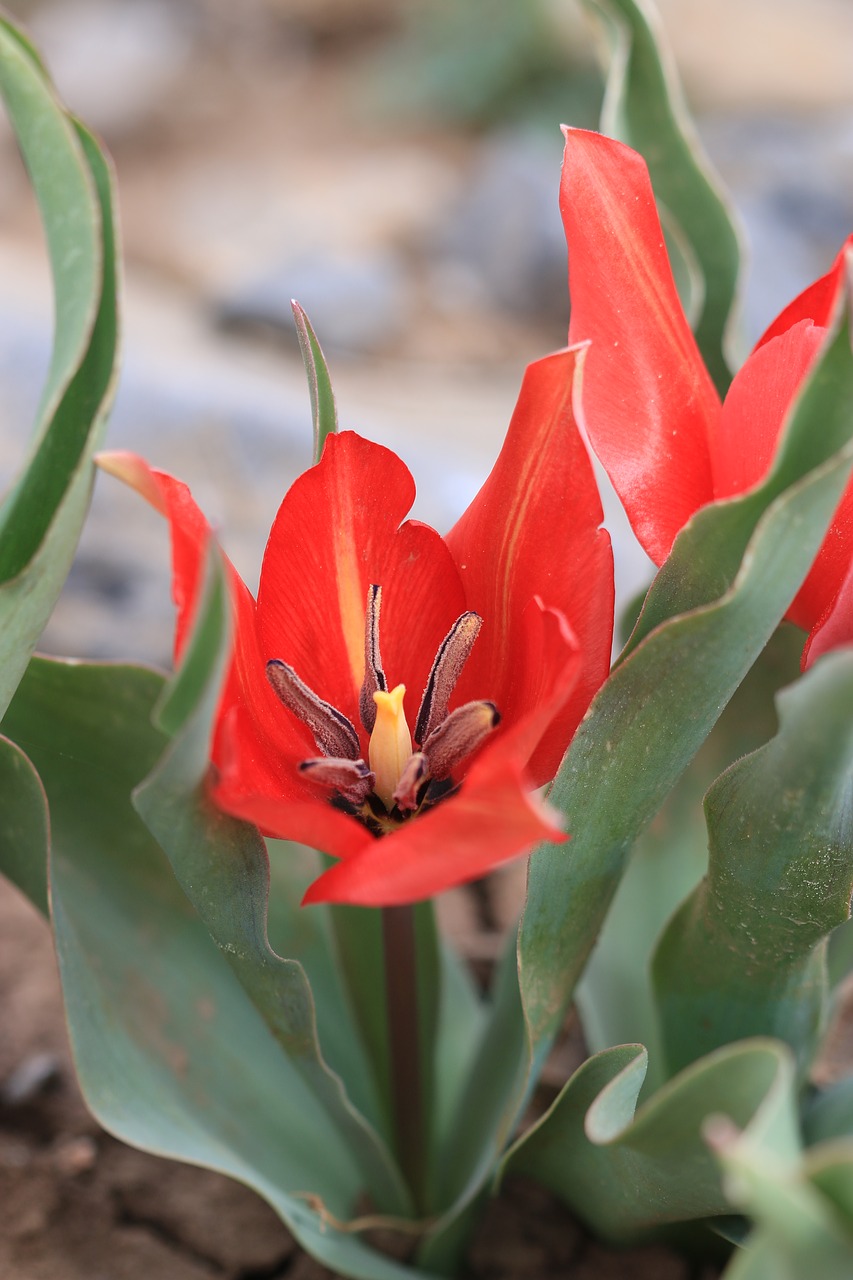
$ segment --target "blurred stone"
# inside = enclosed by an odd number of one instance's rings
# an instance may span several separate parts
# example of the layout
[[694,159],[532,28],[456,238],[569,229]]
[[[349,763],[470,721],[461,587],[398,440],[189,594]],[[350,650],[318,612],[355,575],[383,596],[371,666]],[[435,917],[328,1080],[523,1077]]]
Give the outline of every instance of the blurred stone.
[[56,1055],[49,1052],[37,1052],[27,1056],[8,1077],[0,1087],[0,1102],[7,1107],[16,1107],[28,1103],[56,1083],[61,1073],[61,1065]]
[[295,344],[296,335],[290,301],[294,297],[304,306],[324,350],[353,355],[376,352],[392,346],[409,319],[408,286],[403,262],[393,251],[367,250],[360,254],[316,253],[279,264],[241,286],[219,304],[216,315],[221,325],[229,329],[267,328],[280,333]]
[[97,1144],[91,1136],[85,1135],[61,1141],[52,1154],[51,1164],[62,1177],[76,1177],[91,1170],[96,1163],[98,1152]]
[[109,0],[53,0],[39,8],[32,17],[32,33],[43,54],[60,93],[71,109],[109,140],[139,128],[162,103],[171,86],[188,64],[193,45],[184,7],[161,0],[121,0],[120,5]]
[[558,207],[560,136],[556,126],[552,146],[531,132],[511,132],[495,136],[484,145],[460,201],[445,217],[436,236],[433,290],[435,304],[446,310],[479,302],[483,296],[514,312],[537,317],[555,317],[568,323],[567,263],[565,239]]
[[748,275],[741,326],[751,345],[780,310],[811,281],[827,271],[847,235],[853,232],[853,106],[851,110],[801,117],[760,114],[706,116],[699,121],[702,137],[731,194],[746,231]]

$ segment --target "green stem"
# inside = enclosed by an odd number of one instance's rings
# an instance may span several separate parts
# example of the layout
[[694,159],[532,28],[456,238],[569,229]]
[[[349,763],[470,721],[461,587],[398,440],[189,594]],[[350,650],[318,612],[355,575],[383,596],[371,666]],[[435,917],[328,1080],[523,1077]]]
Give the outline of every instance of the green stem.
[[419,1213],[424,1211],[426,1160],[424,1121],[424,1098],[421,1066],[415,925],[414,908],[408,905],[382,908],[382,916],[389,1059],[393,1115],[397,1157]]

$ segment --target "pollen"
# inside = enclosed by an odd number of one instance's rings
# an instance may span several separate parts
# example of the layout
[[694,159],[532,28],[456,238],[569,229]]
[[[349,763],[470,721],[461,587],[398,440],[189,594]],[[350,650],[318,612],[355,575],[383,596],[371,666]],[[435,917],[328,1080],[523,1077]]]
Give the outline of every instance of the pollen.
[[389,813],[394,807],[394,793],[398,786],[400,778],[412,754],[412,739],[403,709],[403,701],[406,690],[402,683],[390,691],[377,690],[372,693],[376,709],[376,719],[369,741],[369,763],[376,780],[374,789]]

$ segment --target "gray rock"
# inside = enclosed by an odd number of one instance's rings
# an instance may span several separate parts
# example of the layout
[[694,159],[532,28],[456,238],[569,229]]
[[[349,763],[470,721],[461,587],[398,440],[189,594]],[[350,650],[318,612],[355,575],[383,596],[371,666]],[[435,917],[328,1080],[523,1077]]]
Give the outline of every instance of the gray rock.
[[393,346],[397,333],[408,323],[410,310],[409,284],[403,259],[391,250],[358,253],[312,253],[276,264],[238,288],[220,302],[215,310],[219,324],[230,329],[270,329],[296,344],[296,335],[290,301],[294,297],[305,307],[324,350],[351,355],[371,354]]
[[749,271],[742,316],[742,329],[750,342],[756,339],[779,311],[811,281],[827,271],[846,236],[853,231],[853,110],[798,117],[760,114],[705,117],[700,122],[702,136],[733,197],[747,231]]
[[561,140],[558,129],[550,142],[535,132],[511,132],[492,137],[485,145],[461,200],[450,211],[437,236],[433,252],[435,284],[440,288],[443,307],[452,306],[454,283],[461,305],[467,306],[477,293],[514,312],[546,319],[552,316],[567,323],[568,309],[566,245],[558,205]]
[[162,103],[174,81],[187,64],[192,48],[191,30],[185,6],[161,0],[122,0],[118,4],[108,0],[53,0],[38,9],[32,18],[31,29],[66,104],[110,141],[140,126]]

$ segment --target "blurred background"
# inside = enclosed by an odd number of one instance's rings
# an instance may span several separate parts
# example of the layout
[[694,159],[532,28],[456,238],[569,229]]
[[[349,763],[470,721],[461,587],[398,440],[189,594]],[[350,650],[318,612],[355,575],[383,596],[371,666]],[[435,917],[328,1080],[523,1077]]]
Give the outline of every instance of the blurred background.
[[[311,461],[310,407],[288,301],[295,295],[307,309],[331,365],[342,423],[396,447],[412,469],[420,489],[416,514],[444,530],[472,497],[498,451],[526,362],[564,343],[568,316],[565,249],[557,204],[562,122],[595,127],[601,95],[594,31],[574,0],[179,0],[5,0],[40,46],[67,103],[101,135],[116,161],[126,261],[124,372],[109,435],[112,448],[132,448],[188,481],[247,581],[254,587],[267,530],[286,486]],[[846,0],[661,0],[660,8],[706,148],[735,196],[752,252],[741,327],[752,340],[786,301],[827,266],[853,224],[853,4]],[[171,643],[167,542],[162,522],[116,483],[101,477],[78,561],[43,644],[47,651],[168,663]],[[22,455],[48,357],[51,327],[50,287],[37,216],[8,127],[0,123],[0,479],[5,485]],[[649,571],[608,496],[609,521],[616,527],[621,597],[642,584]]]

